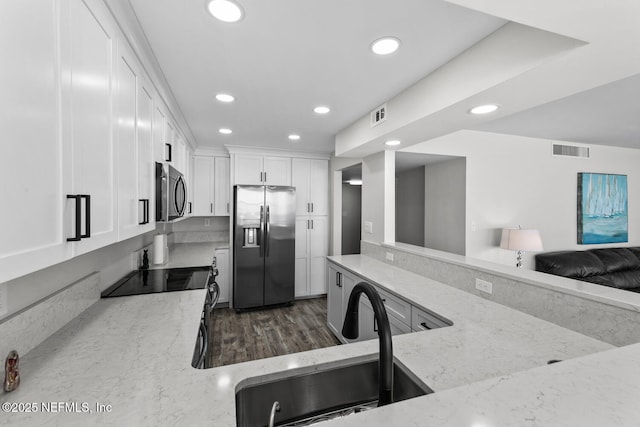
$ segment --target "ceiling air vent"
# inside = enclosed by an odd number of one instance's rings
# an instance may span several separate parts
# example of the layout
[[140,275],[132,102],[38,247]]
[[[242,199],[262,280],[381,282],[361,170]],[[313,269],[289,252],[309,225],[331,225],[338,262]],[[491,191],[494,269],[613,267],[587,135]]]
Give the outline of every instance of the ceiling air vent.
[[565,145],[563,144],[552,144],[552,154],[555,156],[578,157],[579,158],[590,158],[590,150],[588,146]]
[[387,107],[386,103],[385,103],[371,112],[371,116],[370,124],[371,122],[371,127],[374,127],[378,125],[386,120],[387,112]]

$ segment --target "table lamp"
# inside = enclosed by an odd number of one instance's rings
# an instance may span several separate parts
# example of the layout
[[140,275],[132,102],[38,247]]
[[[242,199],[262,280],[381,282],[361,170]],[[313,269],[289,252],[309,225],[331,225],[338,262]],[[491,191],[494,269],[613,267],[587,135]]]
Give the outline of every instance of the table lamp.
[[526,251],[537,252],[543,251],[543,247],[539,230],[533,229],[511,228],[503,228],[502,233],[500,247],[507,250],[517,251],[517,260],[516,267],[522,268],[522,257]]

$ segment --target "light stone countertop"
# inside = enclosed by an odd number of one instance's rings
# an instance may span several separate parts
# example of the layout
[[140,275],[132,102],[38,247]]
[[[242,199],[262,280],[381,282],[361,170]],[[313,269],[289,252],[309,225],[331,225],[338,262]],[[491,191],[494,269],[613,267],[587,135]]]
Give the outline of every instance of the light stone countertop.
[[210,266],[214,256],[215,249],[229,249],[229,242],[228,241],[210,242],[182,243],[172,244],[169,249],[168,262],[163,264],[156,264],[150,263],[149,269],[163,269],[189,267]]
[[[431,280],[363,256],[330,257],[335,262],[381,286],[453,321],[454,326],[393,337],[394,356],[437,393],[351,416],[334,423],[346,425],[513,426],[575,426],[636,425],[640,415],[637,399],[640,395],[640,345],[612,350],[612,346]],[[192,369],[190,365],[205,290],[103,299],[21,359],[23,382],[18,391],[2,395],[2,402],[88,402],[92,410],[96,403],[113,405],[110,413],[74,413],[2,414],[0,424],[25,425],[202,425],[235,426],[235,391],[239,383],[266,381],[292,369],[311,372],[321,364],[337,365],[344,360],[378,353],[378,340],[345,345],[205,370]],[[561,363],[546,366],[549,359],[566,359]]]

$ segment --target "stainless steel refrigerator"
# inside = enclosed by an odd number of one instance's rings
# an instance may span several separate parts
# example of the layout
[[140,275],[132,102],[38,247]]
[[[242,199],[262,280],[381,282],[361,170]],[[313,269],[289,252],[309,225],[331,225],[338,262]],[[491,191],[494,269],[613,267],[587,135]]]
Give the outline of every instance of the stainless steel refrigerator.
[[234,187],[234,246],[233,269],[233,306],[237,311],[287,303],[294,301],[295,259],[295,188],[283,186],[238,186]]

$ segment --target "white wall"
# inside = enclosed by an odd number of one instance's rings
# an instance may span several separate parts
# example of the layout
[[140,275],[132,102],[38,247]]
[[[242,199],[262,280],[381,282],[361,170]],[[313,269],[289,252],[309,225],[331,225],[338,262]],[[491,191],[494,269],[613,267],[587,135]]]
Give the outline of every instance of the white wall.
[[431,164],[425,166],[425,174],[424,243],[425,247],[458,254],[465,255],[466,179],[466,159],[462,158],[453,160]]
[[[378,243],[395,241],[395,152],[389,151],[384,151],[364,158],[362,162],[362,240]],[[365,226],[368,221],[372,224],[372,232],[367,232]]]
[[425,167],[419,167],[397,174],[396,181],[396,225],[395,230],[397,242],[401,242],[419,246],[425,246]]
[[[591,158],[584,159],[551,156],[551,141],[475,131],[461,131],[411,147],[411,152],[454,155],[466,157],[467,176],[466,181],[466,255],[504,264],[515,264],[515,253],[498,248],[502,227],[536,228],[540,230],[545,251],[564,250],[578,250],[596,247],[640,245],[640,195],[637,191],[640,187],[640,150],[591,145]],[[629,243],[610,245],[578,245],[576,237],[577,172],[592,172],[624,174],[628,175],[629,200]],[[533,254],[525,254],[525,268],[534,268]],[[371,197],[363,193],[363,199]]]

